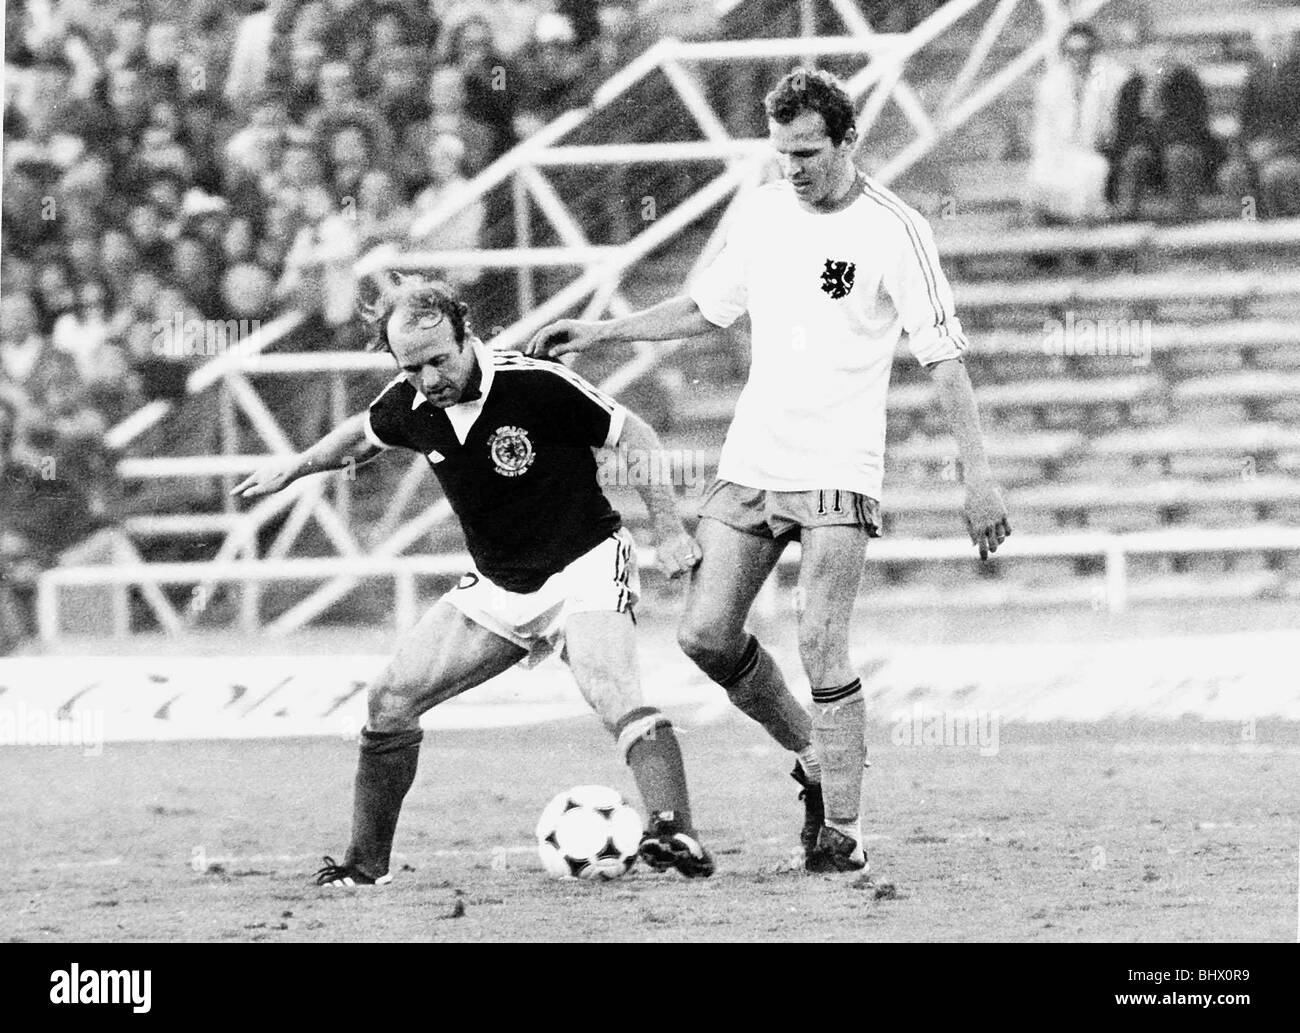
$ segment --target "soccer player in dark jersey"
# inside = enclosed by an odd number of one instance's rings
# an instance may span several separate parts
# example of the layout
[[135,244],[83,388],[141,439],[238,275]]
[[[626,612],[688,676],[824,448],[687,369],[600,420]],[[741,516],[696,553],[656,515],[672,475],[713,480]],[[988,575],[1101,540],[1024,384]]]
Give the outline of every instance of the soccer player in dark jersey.
[[[460,523],[475,567],[400,642],[388,667],[369,687],[369,715],[361,735],[351,842],[341,865],[328,858],[316,879],[320,885],[345,886],[387,883],[392,840],[403,800],[414,779],[422,736],[419,719],[424,712],[521,662],[529,667],[557,649],[629,764],[650,818],[640,848],[641,858],[658,871],[674,868],[689,877],[710,875],[714,866],[692,823],[681,752],[669,719],[642,700],[631,612],[639,592],[635,547],[599,486],[593,448],[617,445],[651,454],[662,447],[650,426],[561,364],[488,349],[469,327],[467,307],[443,284],[421,281],[388,293],[377,306],[378,343],[393,355],[401,372],[371,404],[307,450],[256,471],[233,490],[245,499],[273,493],[305,475],[367,461],[388,448],[411,449],[426,457]],[[682,525],[671,484],[638,486],[653,522],[659,560],[669,577],[681,576],[699,561],[699,550]]]

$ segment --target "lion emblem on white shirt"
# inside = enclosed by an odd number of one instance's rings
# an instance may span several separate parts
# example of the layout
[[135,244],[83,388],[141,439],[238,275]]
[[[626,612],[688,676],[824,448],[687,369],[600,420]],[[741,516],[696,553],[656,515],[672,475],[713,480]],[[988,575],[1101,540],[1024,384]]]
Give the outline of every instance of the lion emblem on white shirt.
[[827,259],[821,277],[821,289],[833,299],[837,300],[846,296],[852,289],[855,277],[856,267],[852,262]]

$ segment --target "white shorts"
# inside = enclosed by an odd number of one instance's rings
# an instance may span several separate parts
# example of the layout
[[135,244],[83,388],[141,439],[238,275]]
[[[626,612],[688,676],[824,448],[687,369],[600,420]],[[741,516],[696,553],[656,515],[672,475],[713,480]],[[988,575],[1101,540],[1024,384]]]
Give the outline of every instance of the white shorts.
[[563,647],[564,629],[570,614],[600,611],[627,612],[638,602],[640,588],[636,549],[629,531],[621,529],[550,577],[537,591],[524,594],[511,592],[492,583],[475,569],[467,573],[456,588],[441,597],[473,622],[530,652],[521,662],[530,668]]

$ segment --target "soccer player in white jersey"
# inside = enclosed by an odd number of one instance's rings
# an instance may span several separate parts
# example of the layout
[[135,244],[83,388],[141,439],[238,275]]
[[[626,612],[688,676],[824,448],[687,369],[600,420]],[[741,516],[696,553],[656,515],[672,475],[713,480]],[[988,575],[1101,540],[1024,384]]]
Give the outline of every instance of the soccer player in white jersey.
[[[984,559],[1010,534],[1007,513],[986,460],[972,388],[962,359],[966,344],[928,225],[918,213],[853,165],[856,131],[851,100],[834,75],[796,68],[766,98],[770,137],[785,177],[756,190],[735,210],[722,251],[685,294],[621,318],[601,321],[559,320],[539,330],[527,347],[531,354],[563,354],[603,343],[687,338],[729,325],[747,311],[752,323],[752,365],[722,450],[716,480],[703,503],[697,539],[704,556],[693,576],[678,641],[697,666],[727,690],[733,702],[797,757],[793,776],[803,785],[805,867],[812,871],[853,871],[867,868],[860,817],[866,713],[861,686],[849,662],[848,629],[869,539],[879,536],[887,386],[899,335],[932,376],[958,445],[965,485],[964,515],[971,539]],[[793,699],[773,658],[744,627],[752,602],[789,540],[801,541],[799,652],[814,697],[811,715]]]
[[[384,298],[376,314],[379,343],[391,352],[401,371],[365,412],[350,418],[307,451],[275,461],[238,484],[233,492],[249,499],[278,491],[302,476],[366,461],[390,448],[412,449],[426,458],[461,524],[475,567],[404,636],[386,670],[369,685],[369,716],[361,735],[351,841],[342,864],[327,857],[316,882],[330,887],[387,883],[391,846],[402,802],[414,779],[422,737],[419,715],[521,662],[529,667],[554,651],[568,664],[584,696],[618,743],[650,815],[639,853],[651,867],[700,878],[712,874],[713,863],[693,827],[681,753],[669,718],[642,701],[632,616],[639,590],[634,543],[600,488],[593,448],[617,445],[648,454],[662,447],[645,422],[562,365],[489,349],[470,331],[466,307],[445,285],[415,282]],[[682,524],[670,484],[638,487],[650,513],[661,565],[670,577],[681,575],[698,561],[698,550]]]

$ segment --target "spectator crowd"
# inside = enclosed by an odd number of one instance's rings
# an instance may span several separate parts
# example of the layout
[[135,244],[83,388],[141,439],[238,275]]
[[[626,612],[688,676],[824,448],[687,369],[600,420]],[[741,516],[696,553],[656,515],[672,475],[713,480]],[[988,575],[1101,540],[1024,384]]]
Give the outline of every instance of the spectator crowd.
[[1035,97],[1028,196],[1033,214],[1044,223],[1085,223],[1113,217],[1123,220],[1151,217],[1179,222],[1194,219],[1213,207],[1213,198],[1226,199],[1239,213],[1259,218],[1300,216],[1300,48],[1295,34],[1270,27],[1257,34],[1232,122],[1235,130],[1223,135],[1215,130],[1206,86],[1196,69],[1178,60],[1161,59],[1149,70],[1132,70],[1108,55],[1099,32],[1083,23],[1071,26],[1061,39],[1058,54],[1039,82]]
[[[513,223],[494,196],[470,205],[431,240],[410,240],[412,216],[434,207],[520,139],[575,104],[583,104],[635,29],[633,0],[179,0],[13,0],[6,4],[0,397],[0,561],[8,574],[42,562],[112,515],[121,496],[103,438],[107,429],[151,399],[183,400],[187,373],[228,337],[172,333],[187,325],[252,328],[291,308],[306,315],[287,348],[354,347],[355,260],[378,244],[414,249],[505,243],[492,236]],[[478,272],[460,269],[461,285],[473,290]],[[216,424],[209,413],[189,424]]]

